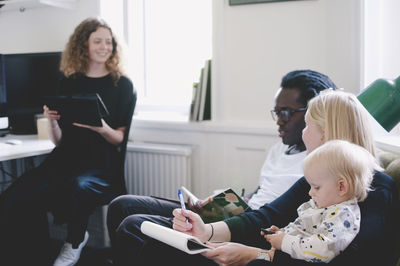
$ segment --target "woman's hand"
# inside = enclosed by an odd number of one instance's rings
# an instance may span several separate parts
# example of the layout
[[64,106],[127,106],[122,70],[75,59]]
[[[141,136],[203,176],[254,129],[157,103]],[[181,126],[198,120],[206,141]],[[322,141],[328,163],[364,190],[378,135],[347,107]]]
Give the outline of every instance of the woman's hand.
[[251,247],[236,243],[231,242],[217,243],[208,242],[207,245],[214,247],[216,249],[206,251],[200,254],[212,260],[216,263],[220,265],[244,265],[248,264],[252,260],[256,259],[259,253],[260,249],[258,248]]
[[48,120],[48,131],[49,137],[54,144],[57,145],[59,144],[62,134],[61,129],[60,129],[57,121],[61,118],[57,111],[53,110],[50,110],[45,104],[43,107],[43,114]]
[[204,223],[199,215],[189,210],[175,209],[173,211],[174,218],[173,219],[173,229],[191,235],[198,237],[201,241],[206,242],[211,235],[211,226],[204,224]]
[[73,123],[74,126],[85,128],[94,131],[98,133],[102,136],[110,143],[114,145],[119,145],[123,140],[126,127],[120,127],[116,129],[111,128],[104,120],[105,119],[101,119],[102,125],[101,127],[92,126],[78,123]]
[[110,128],[106,122],[102,119],[101,118],[102,126],[100,127],[87,125],[85,124],[76,123],[72,123],[74,126],[86,128],[96,132],[100,134],[106,130],[107,130],[107,127]]
[[59,120],[60,118],[60,116],[56,110],[50,110],[45,104],[43,107],[43,115],[50,120],[50,122],[54,120]]

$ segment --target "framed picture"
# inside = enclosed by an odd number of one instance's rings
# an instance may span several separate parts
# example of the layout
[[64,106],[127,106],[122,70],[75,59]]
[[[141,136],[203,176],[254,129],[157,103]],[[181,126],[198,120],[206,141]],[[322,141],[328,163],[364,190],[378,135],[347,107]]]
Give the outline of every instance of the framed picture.
[[240,5],[251,4],[262,3],[275,2],[292,1],[298,1],[296,0],[229,0],[229,5]]

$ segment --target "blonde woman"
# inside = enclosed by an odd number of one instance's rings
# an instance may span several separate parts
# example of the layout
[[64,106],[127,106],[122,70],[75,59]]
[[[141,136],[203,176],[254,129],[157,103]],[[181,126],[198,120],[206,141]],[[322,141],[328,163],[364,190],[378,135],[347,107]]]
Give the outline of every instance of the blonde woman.
[[53,212],[55,224],[67,224],[67,238],[53,265],[75,265],[79,259],[82,249],[88,241],[87,227],[89,216],[95,207],[106,204],[115,197],[125,192],[123,177],[118,169],[121,159],[120,149],[125,142],[136,100],[132,83],[128,78],[122,75],[119,66],[118,45],[110,27],[100,18],[88,18],[79,24],[71,36],[62,57],[61,68],[65,76],[60,82],[58,93],[62,95],[79,94],[99,94],[110,113],[102,119],[102,126],[96,127],[65,121],[57,111],[44,106],[44,114],[48,119],[50,136],[56,147],[42,164],[21,176],[0,197],[0,250],[9,261],[6,265],[48,265],[53,258],[49,257],[48,244],[47,211]]
[[[297,217],[297,207],[310,199],[309,193],[310,187],[305,178],[301,178],[286,192],[276,200],[263,206],[257,211],[248,212],[217,223],[204,224],[198,215],[190,211],[174,210],[174,229],[199,237],[202,241],[217,241],[222,243],[210,243],[215,249],[205,252],[200,256],[188,256],[169,253],[170,257],[177,256],[183,263],[193,263],[200,262],[205,265],[210,264],[233,265],[267,265],[272,263],[276,265],[305,265],[310,262],[292,259],[289,255],[278,250],[274,253],[274,262],[266,260],[266,251],[268,247],[260,234],[260,229],[275,225],[280,227],[284,226]],[[361,221],[359,233],[346,249],[346,250],[329,263],[333,265],[392,265],[394,260],[395,238],[398,208],[397,204],[398,198],[397,192],[393,179],[380,172],[375,172],[371,187],[372,189],[365,201],[359,203],[361,214]],[[310,101],[306,115],[306,126],[303,132],[303,139],[308,152],[310,152],[327,141],[335,139],[342,139],[361,146],[374,155],[373,139],[366,111],[355,96],[345,92],[332,91],[319,95]],[[185,222],[188,217],[189,223]]]

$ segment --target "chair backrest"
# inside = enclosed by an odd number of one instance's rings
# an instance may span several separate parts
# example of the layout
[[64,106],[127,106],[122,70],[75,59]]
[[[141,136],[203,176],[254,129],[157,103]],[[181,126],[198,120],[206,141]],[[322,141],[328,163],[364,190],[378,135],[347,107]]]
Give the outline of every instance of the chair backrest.
[[133,101],[131,105],[129,110],[125,110],[128,112],[129,116],[129,120],[126,128],[124,134],[123,140],[121,144],[119,145],[118,149],[119,153],[119,157],[117,165],[115,167],[114,172],[116,176],[120,179],[118,183],[119,187],[118,189],[122,195],[127,193],[125,181],[125,160],[127,147],[132,119],[133,114],[135,109],[137,99],[137,95],[135,90],[133,93],[134,94]]

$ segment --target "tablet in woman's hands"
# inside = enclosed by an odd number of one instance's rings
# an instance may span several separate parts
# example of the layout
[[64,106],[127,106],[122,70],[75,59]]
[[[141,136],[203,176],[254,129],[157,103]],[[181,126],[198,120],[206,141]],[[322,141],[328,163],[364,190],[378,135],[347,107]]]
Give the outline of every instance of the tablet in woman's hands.
[[45,105],[51,110],[56,110],[61,117],[62,122],[68,124],[76,123],[93,126],[100,127],[103,125],[101,119],[107,117],[109,113],[101,98],[97,93],[95,94],[78,94],[68,95],[50,96],[42,97]]

